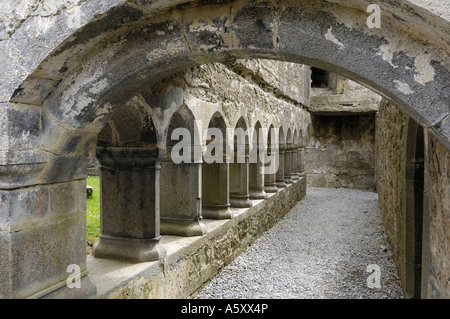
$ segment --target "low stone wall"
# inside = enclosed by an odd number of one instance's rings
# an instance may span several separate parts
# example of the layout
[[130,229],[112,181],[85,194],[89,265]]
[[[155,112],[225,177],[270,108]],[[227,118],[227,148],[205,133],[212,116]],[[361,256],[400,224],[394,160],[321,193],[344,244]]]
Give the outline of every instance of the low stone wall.
[[314,116],[313,120],[314,134],[311,138],[308,146],[305,150],[305,168],[308,175],[307,186],[318,187],[340,187],[366,189],[374,190],[375,186],[375,126],[374,113],[365,115],[339,116]]
[[87,257],[87,265],[91,281],[97,285],[97,298],[187,298],[192,296],[225,266],[233,260],[253,242],[266,231],[278,222],[293,207],[306,195],[306,176],[280,190],[275,194],[271,194],[264,200],[253,202],[254,206],[247,209],[233,209],[237,214],[230,220],[203,220],[208,230],[204,236],[193,237],[161,236],[161,243],[168,249],[168,255],[159,261],[135,264],[111,260],[97,259],[91,256]]

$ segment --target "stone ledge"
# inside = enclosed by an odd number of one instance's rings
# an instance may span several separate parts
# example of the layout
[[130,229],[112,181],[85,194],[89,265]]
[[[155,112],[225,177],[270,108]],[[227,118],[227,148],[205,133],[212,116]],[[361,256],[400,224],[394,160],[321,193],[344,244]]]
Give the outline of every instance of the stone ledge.
[[90,279],[97,287],[97,298],[188,298],[192,296],[225,266],[233,260],[263,233],[274,225],[293,207],[306,195],[306,178],[305,177],[269,196],[264,200],[254,200],[252,207],[244,209],[230,208],[234,215],[233,219],[223,220],[215,220],[203,219],[207,233],[203,236],[190,237],[168,236],[161,236],[160,242],[167,250],[167,256],[159,261],[138,263],[130,263],[105,259],[97,259],[91,255],[87,256],[87,267]]

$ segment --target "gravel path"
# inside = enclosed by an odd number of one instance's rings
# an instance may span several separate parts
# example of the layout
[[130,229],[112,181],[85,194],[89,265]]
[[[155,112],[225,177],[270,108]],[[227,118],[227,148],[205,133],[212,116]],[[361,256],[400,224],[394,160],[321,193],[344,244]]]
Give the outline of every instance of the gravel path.
[[[363,190],[314,188],[309,187],[305,198],[300,202],[276,225],[264,234],[251,246],[214,278],[195,298],[224,298],[228,299],[253,298],[315,299],[332,298],[403,298],[396,266],[392,259],[392,253],[386,238],[377,201],[378,195],[373,192]],[[374,270],[367,272],[367,265],[377,264],[380,268],[380,285],[377,289]]]

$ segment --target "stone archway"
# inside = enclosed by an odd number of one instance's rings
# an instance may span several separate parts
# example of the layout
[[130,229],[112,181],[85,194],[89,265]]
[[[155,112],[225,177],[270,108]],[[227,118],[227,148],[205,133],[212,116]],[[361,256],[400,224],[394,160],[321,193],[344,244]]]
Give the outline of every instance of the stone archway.
[[234,207],[251,207],[252,203],[249,197],[249,144],[248,127],[243,117],[240,117],[236,124],[233,134],[233,160],[229,163],[230,187],[230,205]]
[[160,230],[159,220],[160,214],[160,194],[159,190],[160,178],[160,163],[166,152],[165,148],[158,146],[157,139],[157,131],[149,107],[138,103],[134,103],[120,109],[116,115],[99,134],[97,144],[97,157],[100,163],[101,197],[101,214],[100,239],[94,246],[93,252],[96,257],[103,258],[113,258],[137,262],[157,260],[166,255],[166,249],[159,244]]
[[[30,25],[36,36],[29,37],[19,32],[2,45],[1,55],[5,70],[2,74],[1,103],[1,133],[2,161],[0,187],[11,200],[13,191],[19,189],[23,198],[33,198],[38,193],[51,192],[54,185],[65,188],[85,178],[85,151],[95,138],[124,102],[160,79],[180,70],[200,64],[242,58],[268,58],[306,64],[339,74],[363,84],[384,96],[434,134],[446,148],[450,149],[449,90],[449,22],[408,1],[379,1],[383,11],[383,29],[371,29],[366,25],[368,0],[330,2],[314,1],[245,1],[222,2],[218,5],[207,5],[204,1],[190,2],[178,0],[154,2],[124,0],[102,6],[96,1],[85,1],[79,9],[82,13],[76,27],[64,27],[70,15],[64,11],[44,28]],[[39,225],[40,221],[33,220],[21,234],[10,235],[21,225],[22,218],[7,218],[5,229],[8,233],[0,238],[8,248],[1,265],[2,273],[14,277],[29,273],[18,286],[6,285],[1,287],[0,296],[29,296],[56,289],[66,278],[67,263],[79,264],[85,275],[84,244],[80,241],[84,212],[76,198],[81,194],[72,194],[70,204],[58,216],[72,217],[56,219],[51,228]],[[26,266],[18,267],[18,244],[30,237],[45,238],[48,253]],[[7,204],[1,209],[4,216],[18,215],[29,216],[28,208],[24,205],[21,212],[11,211]],[[50,267],[45,267],[48,256],[60,254],[67,257]],[[23,52],[18,62],[8,54],[15,51]],[[49,207],[61,198],[47,196]],[[70,247],[74,251],[64,251],[59,246]],[[24,255],[33,253],[22,246]]]
[[[201,166],[201,160],[195,159],[195,136],[196,127],[195,118],[191,111],[186,105],[182,105],[172,116],[169,126],[167,136],[167,150],[165,159],[161,163],[161,188],[160,192],[161,218],[161,234],[177,235],[182,236],[202,236],[205,232],[205,227],[202,222],[201,205],[201,194],[200,183],[202,167]],[[172,157],[172,153],[178,158],[176,159]],[[173,185],[179,185],[175,189]]]
[[[277,165],[279,165],[279,156],[277,156],[278,150],[278,144],[276,140],[276,132],[272,123],[268,128],[267,145],[267,155],[269,156],[274,155],[274,163],[272,163],[272,160],[268,160],[265,165],[264,186],[264,191],[267,193],[277,193],[276,178]],[[273,167],[275,167],[275,173],[273,168]]]
[[233,214],[230,210],[229,185],[229,162],[226,158],[227,138],[226,130],[227,126],[221,113],[217,112],[212,116],[208,126],[206,137],[206,151],[203,157],[202,172],[202,216],[206,218],[215,219],[227,219],[232,218]]

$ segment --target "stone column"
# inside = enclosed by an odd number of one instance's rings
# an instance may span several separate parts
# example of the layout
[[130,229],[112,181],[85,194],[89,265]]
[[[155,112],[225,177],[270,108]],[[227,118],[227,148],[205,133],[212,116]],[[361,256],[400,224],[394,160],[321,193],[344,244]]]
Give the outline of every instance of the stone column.
[[166,256],[166,249],[159,243],[160,232],[160,161],[165,152],[161,149],[127,148],[111,147],[105,148],[97,147],[97,154],[101,167],[101,232],[99,241],[95,244],[93,253],[95,257],[120,259],[135,262],[154,261]]
[[173,163],[171,156],[171,147],[168,147],[166,157],[161,163],[161,171],[160,204],[161,219],[160,224],[161,234],[184,236],[202,236],[205,232],[205,227],[202,222],[201,199],[201,162],[183,163]]
[[292,173],[293,155],[292,157],[293,151],[292,144],[288,144],[286,148],[285,155],[284,154],[285,163],[284,180],[286,184],[292,184],[293,180],[292,179]]
[[257,155],[252,157],[254,163],[250,159],[249,168],[249,191],[250,199],[258,200],[259,199],[266,199],[267,195],[264,190],[264,165],[259,154],[260,150],[260,146],[256,148]]
[[236,148],[234,154],[234,160],[229,164],[230,174],[230,205],[233,207],[244,208],[251,207],[252,203],[249,199],[249,157],[248,153],[238,156]]
[[287,185],[284,178],[285,172],[285,154],[286,148],[284,145],[280,145],[279,148],[279,157],[278,155],[279,161],[278,170],[276,176],[276,184],[277,188],[283,188],[287,186]]
[[298,167],[298,145],[294,144],[292,146],[292,164],[291,177],[293,181],[298,181],[299,179],[298,170],[297,165]]
[[[275,193],[279,190],[278,189],[276,185],[276,177],[277,171],[273,172],[269,172],[269,167],[271,170],[271,166],[273,166],[273,162],[272,164],[271,161],[265,161],[268,162],[264,164],[265,171],[264,180],[264,189],[266,193]],[[272,149],[268,148],[268,154],[269,158],[272,154],[276,155],[276,149]],[[279,156],[275,156],[274,160],[275,162],[275,167],[279,167]]]
[[302,146],[300,146],[297,151],[297,173],[299,177],[300,177],[304,176],[305,166],[305,148]]
[[222,163],[213,162],[213,163],[202,163],[202,214],[203,218],[214,219],[229,219],[233,217],[233,215],[230,209],[229,194],[229,163],[224,159]]

